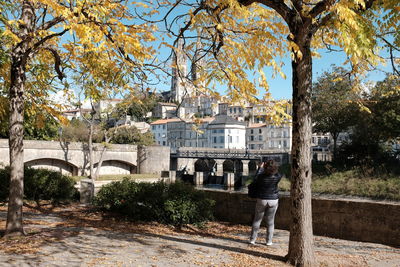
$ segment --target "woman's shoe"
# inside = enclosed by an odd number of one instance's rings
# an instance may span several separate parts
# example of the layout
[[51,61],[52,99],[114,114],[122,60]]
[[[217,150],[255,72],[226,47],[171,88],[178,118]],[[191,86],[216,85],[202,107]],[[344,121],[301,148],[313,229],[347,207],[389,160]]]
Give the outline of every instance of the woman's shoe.
[[268,246],[272,246],[274,244],[271,242],[267,242],[266,245]]

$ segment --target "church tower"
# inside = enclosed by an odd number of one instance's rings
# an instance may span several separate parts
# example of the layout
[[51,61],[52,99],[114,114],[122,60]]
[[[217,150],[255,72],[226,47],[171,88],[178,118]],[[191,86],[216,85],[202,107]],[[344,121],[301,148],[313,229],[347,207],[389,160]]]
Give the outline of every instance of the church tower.
[[184,53],[183,48],[183,40],[179,39],[177,43],[177,47],[174,51],[172,61],[172,70],[171,93],[171,97],[173,101],[182,102],[183,98],[192,93],[188,91],[189,85],[186,81],[187,71],[187,59]]
[[[191,69],[191,78],[192,82],[194,82],[198,80],[200,76],[200,73],[204,67],[204,60],[201,53],[202,51],[201,36],[201,32],[198,31],[197,41],[196,44],[196,48],[192,62]],[[205,82],[204,81],[198,86],[202,87],[205,86]],[[196,95],[200,94],[199,93],[197,89],[196,91]]]

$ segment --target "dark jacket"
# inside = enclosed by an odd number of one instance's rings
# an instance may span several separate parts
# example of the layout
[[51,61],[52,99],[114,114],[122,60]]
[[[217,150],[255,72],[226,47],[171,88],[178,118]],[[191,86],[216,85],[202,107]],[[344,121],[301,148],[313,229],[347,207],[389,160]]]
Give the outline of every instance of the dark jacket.
[[279,183],[282,177],[282,175],[278,173],[277,174],[271,175],[261,174],[257,175],[256,180],[256,198],[272,200],[278,199],[279,197],[278,183]]

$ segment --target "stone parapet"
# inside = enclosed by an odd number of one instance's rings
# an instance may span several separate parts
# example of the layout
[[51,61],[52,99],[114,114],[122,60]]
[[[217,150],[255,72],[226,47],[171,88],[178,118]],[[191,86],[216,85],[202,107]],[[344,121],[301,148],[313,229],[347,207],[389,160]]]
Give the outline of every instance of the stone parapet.
[[[313,230],[315,235],[327,236],[341,239],[379,243],[389,245],[400,246],[400,202],[388,202],[368,200],[351,199],[335,199],[320,197],[314,197],[312,201],[313,219]],[[255,200],[248,197],[247,193],[230,191],[214,191],[205,189],[208,193],[210,197],[216,201],[215,215],[217,219],[234,223],[250,225],[252,221],[255,207]],[[290,222],[290,199],[288,195],[283,195],[280,199],[275,224],[276,228],[281,229],[289,230]]]

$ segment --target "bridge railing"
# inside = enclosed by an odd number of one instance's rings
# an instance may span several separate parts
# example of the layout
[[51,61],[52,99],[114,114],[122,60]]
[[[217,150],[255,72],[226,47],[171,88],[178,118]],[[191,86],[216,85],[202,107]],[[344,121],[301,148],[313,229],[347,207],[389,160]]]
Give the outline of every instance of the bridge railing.
[[206,148],[199,148],[186,147],[182,148],[177,148],[175,153],[171,153],[171,157],[182,158],[201,158],[224,159],[239,159],[246,160],[244,159],[255,160],[262,160],[265,158],[271,158],[283,163],[288,163],[289,159],[289,155],[287,152],[279,150],[260,150],[238,149],[228,149]]

